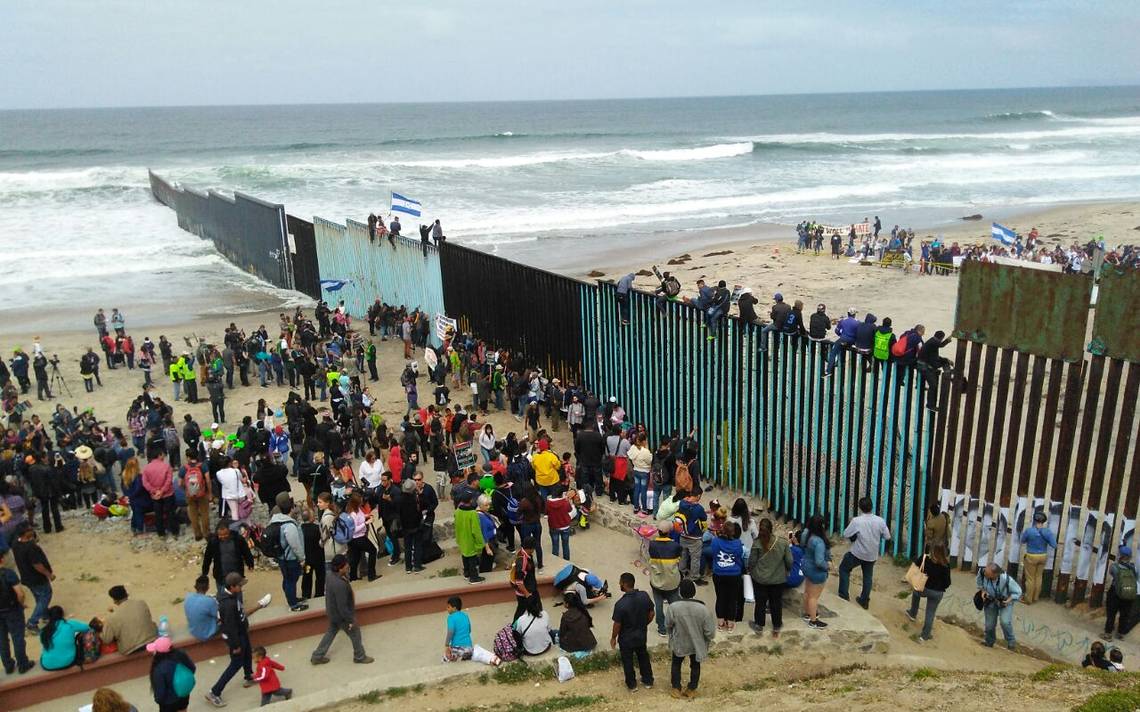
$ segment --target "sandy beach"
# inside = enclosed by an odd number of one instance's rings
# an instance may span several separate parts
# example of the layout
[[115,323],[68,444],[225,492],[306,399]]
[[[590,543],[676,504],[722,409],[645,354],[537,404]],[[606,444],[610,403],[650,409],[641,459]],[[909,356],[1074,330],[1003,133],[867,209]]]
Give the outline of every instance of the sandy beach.
[[[635,262],[628,251],[617,250],[587,269],[572,274],[580,279],[617,279],[630,271],[651,270],[655,264],[663,271],[670,271],[681,280],[684,297],[696,295],[695,281],[700,278],[710,281],[724,279],[730,287],[737,284],[751,288],[759,301],[756,313],[766,315],[774,294],[779,291],[787,301],[803,300],[808,314],[820,303],[827,305],[827,314],[838,319],[850,306],[862,313],[891,317],[897,331],[923,322],[930,329],[952,330],[958,283],[955,277],[908,274],[899,270],[851,264],[848,258],[832,259],[827,245],[819,256],[810,253],[796,254],[795,226],[758,225],[697,233],[675,233],[665,236]],[[1103,234],[1106,246],[1140,243],[1140,202],[1068,204],[1001,217],[1000,222],[1024,235],[1036,226],[1046,246],[1082,243]],[[984,216],[979,220],[964,220],[929,228],[915,228],[916,239],[927,240],[941,235],[946,243],[959,242],[962,246],[989,243],[991,218]],[[660,284],[654,276],[637,276],[634,286],[650,292]],[[883,216],[884,233],[892,225],[889,214]]]

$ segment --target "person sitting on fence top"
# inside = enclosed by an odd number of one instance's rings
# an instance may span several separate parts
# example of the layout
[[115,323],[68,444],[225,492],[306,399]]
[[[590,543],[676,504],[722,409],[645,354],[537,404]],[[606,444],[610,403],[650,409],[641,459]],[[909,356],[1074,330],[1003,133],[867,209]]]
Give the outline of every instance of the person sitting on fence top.
[[828,333],[832,328],[831,320],[826,313],[826,305],[822,303],[817,305],[816,312],[811,315],[809,322],[808,331],[809,337],[814,341],[826,342]]
[[869,312],[865,316],[864,321],[856,327],[855,341],[854,346],[857,352],[863,355],[869,355],[874,345],[874,335],[877,328],[877,317],[873,314]]
[[737,302],[739,313],[739,318],[746,323],[755,323],[757,320],[757,315],[755,310],[755,306],[758,302],[750,287],[744,287],[741,291],[738,297]]
[[854,344],[859,323],[856,318],[857,310],[853,307],[848,309],[847,316],[839,321],[835,328],[835,333],[839,339],[834,342],[828,356],[827,366],[822,376],[826,378],[832,374],[836,363],[843,348]]
[[766,351],[768,343],[768,333],[772,331],[781,332],[788,317],[792,313],[792,308],[785,302],[781,293],[778,292],[773,295],[774,303],[770,311],[770,322],[761,329],[761,338],[760,351]]

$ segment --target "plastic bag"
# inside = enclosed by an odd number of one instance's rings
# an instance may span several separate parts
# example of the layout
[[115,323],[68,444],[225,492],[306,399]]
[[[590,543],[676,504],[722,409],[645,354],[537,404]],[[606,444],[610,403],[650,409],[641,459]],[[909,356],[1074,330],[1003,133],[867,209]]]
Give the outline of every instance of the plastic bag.
[[574,678],[575,674],[569,658],[566,656],[559,656],[557,663],[557,677],[559,682],[565,682]]
[[743,588],[743,595],[745,603],[755,603],[754,586],[753,581],[749,573],[742,574]]

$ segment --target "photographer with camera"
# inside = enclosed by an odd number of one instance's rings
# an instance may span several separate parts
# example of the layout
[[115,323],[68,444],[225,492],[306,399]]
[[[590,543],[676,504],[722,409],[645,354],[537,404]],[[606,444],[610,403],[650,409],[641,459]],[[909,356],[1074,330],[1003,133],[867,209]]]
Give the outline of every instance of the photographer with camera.
[[[41,351],[33,358],[33,368],[35,376],[37,389],[37,400],[52,400],[52,396],[49,385],[49,377],[47,369],[49,362],[47,357]],[[58,357],[54,356],[52,363],[58,363]]]
[[996,628],[999,621],[1009,650],[1015,650],[1016,644],[1013,628],[1013,604],[1022,597],[1022,589],[1014,579],[1006,573],[996,564],[990,563],[979,571],[976,578],[977,592],[975,596],[975,605],[984,612],[984,644],[988,647],[992,647],[996,640]]

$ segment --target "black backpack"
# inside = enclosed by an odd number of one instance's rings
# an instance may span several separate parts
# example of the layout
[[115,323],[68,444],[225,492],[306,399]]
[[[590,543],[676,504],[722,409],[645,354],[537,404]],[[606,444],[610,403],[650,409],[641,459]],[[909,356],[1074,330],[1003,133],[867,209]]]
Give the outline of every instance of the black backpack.
[[283,543],[282,530],[284,522],[272,522],[265,527],[258,541],[258,547],[262,554],[270,558],[277,559],[282,558],[285,554],[285,547]]

